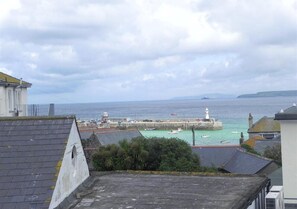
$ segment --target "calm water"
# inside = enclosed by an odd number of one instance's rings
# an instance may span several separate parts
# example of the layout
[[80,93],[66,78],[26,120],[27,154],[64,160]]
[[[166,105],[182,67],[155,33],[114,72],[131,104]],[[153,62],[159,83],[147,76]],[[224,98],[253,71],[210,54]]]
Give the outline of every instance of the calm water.
[[[297,97],[275,97],[273,98],[257,98],[235,99],[220,99],[198,100],[172,100],[158,101],[124,102],[93,103],[77,104],[55,104],[55,111],[56,115],[75,114],[80,119],[100,119],[102,112],[108,112],[111,117],[119,117],[135,119],[162,119],[185,118],[199,118],[204,117],[204,113],[206,106],[209,110],[210,116],[223,122],[224,129],[217,131],[195,131],[197,145],[219,145],[238,144],[240,132],[244,133],[245,138],[247,138],[248,119],[248,114],[252,113],[255,121],[264,116],[268,116],[272,117],[281,109],[289,108],[293,103],[297,103]],[[143,136],[153,136],[178,137],[192,144],[192,135],[191,131],[183,131],[176,134],[169,134],[168,131],[142,131]],[[46,114],[48,106],[40,105],[40,114]],[[173,112],[175,115],[171,116]]]

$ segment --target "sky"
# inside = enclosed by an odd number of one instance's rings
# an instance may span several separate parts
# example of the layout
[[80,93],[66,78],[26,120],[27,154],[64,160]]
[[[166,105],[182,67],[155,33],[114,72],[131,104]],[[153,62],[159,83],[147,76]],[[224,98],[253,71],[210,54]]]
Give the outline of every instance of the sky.
[[281,90],[297,90],[297,0],[271,0],[267,1],[251,0],[182,0],[41,0],[0,0],[0,71],[32,83],[29,93],[29,103],[69,103],[148,100],[161,100],[175,97],[219,93],[237,95],[262,91]]

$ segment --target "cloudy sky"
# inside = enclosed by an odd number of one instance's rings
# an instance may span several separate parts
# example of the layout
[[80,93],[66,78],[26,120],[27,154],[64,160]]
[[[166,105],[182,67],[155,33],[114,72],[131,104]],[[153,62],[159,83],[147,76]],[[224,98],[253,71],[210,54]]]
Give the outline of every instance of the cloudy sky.
[[234,94],[251,93],[260,91],[297,89],[297,0],[271,0],[267,1],[251,0],[141,0],[0,0],[0,71],[7,73],[30,82],[33,84],[29,92],[29,103],[62,103],[149,100],[167,99],[179,96],[187,96],[216,93]]

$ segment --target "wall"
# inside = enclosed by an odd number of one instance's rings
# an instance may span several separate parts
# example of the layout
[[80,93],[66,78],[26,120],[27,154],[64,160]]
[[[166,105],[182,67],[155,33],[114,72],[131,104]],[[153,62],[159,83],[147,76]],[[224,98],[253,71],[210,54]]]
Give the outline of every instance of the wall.
[[[51,201],[49,209],[55,208],[79,186],[83,182],[87,179],[89,175],[89,171],[86,160],[83,150],[81,142],[77,129],[75,120],[72,125],[71,131],[69,137],[62,162],[59,172],[56,184]],[[74,145],[76,149],[76,155],[73,159],[72,153]],[[59,168],[59,164],[58,162],[57,168]]]
[[[19,116],[26,116],[27,114],[27,89],[25,88],[20,88],[8,87],[0,86],[0,117],[10,116],[14,116],[14,112],[13,111],[15,106],[19,111]],[[14,95],[12,95],[12,104],[13,108],[11,109],[9,109],[8,93],[8,90],[12,90],[13,94],[15,94],[15,92],[19,92],[20,94],[20,103],[17,102]]]
[[5,116],[7,111],[6,110],[6,103],[5,105],[6,97],[5,88],[2,86],[0,86],[0,117],[3,116]]
[[283,181],[285,201],[285,203],[292,203],[297,204],[297,180],[296,175],[297,177],[297,155],[296,151],[297,147],[297,120],[294,120],[290,121],[288,120],[284,121],[280,120],[281,126],[281,134],[282,156],[282,163]]

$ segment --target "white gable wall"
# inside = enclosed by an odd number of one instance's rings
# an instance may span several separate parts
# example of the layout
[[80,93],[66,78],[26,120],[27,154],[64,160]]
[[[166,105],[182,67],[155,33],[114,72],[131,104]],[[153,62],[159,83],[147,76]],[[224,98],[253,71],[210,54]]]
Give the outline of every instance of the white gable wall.
[[[88,167],[79,135],[75,121],[74,121],[72,125],[71,131],[69,137],[66,147],[64,155],[58,176],[56,184],[51,201],[49,209],[55,208],[67,197],[82,183],[89,177],[89,172]],[[77,155],[72,158],[72,152],[74,145],[76,150]]]
[[296,152],[297,146],[297,120],[280,120],[281,128],[281,136],[282,158],[282,165],[283,181],[284,191],[285,203],[288,203],[297,204],[297,180],[296,176],[297,170],[297,156]]

